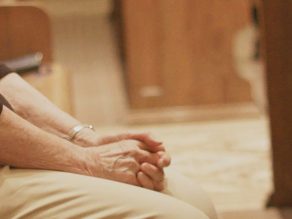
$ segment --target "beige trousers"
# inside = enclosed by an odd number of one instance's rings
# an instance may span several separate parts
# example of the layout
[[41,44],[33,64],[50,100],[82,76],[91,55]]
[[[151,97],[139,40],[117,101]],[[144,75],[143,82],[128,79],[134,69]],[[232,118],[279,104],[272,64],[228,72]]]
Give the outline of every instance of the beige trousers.
[[86,218],[90,219],[101,218],[115,219],[126,218],[150,218],[181,219],[212,219],[216,218],[215,212],[211,203],[208,199],[203,191],[183,176],[177,173],[171,171],[167,171],[167,188],[163,193],[152,191],[138,187],[99,178],[91,177],[68,173],[53,171],[14,169],[7,166],[0,169],[0,219],[33,218],[47,219]]

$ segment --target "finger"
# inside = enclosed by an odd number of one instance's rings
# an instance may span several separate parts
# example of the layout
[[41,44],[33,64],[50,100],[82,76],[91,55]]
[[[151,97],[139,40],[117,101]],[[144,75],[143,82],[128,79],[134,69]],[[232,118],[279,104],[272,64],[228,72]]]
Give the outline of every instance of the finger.
[[[159,168],[156,167],[152,165],[148,164],[149,166],[146,167],[147,164],[143,164],[141,167],[141,169],[145,175],[146,174],[150,179],[151,177],[153,185],[154,186],[154,190],[159,191],[160,191],[164,190],[165,186],[165,177],[163,171],[164,170],[160,170],[159,172]],[[143,169],[142,167],[143,165]]]
[[125,183],[137,186],[141,186],[140,187],[142,186],[136,177],[136,174],[129,174],[122,176],[118,176],[115,180],[115,181],[119,181]]
[[141,164],[142,163],[148,163],[152,164],[156,166],[158,166],[158,161],[159,163],[160,158],[159,154],[155,153],[147,152],[149,151],[139,150],[136,155],[136,157],[137,161]]
[[165,182],[163,181],[159,182],[154,182],[154,190],[159,191],[160,191],[164,190],[165,186]]
[[130,157],[119,157],[114,163],[113,169],[115,166],[119,166],[119,170],[124,171],[124,172],[127,171],[131,172],[135,174],[140,170],[140,164],[134,158]]
[[141,166],[141,170],[148,176],[153,180],[157,182],[160,182],[164,180],[164,174],[163,170],[155,166],[148,163],[143,163]]
[[141,141],[141,142],[149,144],[151,146],[157,146],[161,144],[162,143],[158,141],[151,138],[150,137],[147,133],[123,133],[121,134],[112,135],[106,136],[104,137],[100,140],[102,144],[107,144],[116,142],[124,140],[134,140]]
[[134,159],[140,164],[146,162],[162,168],[168,165],[170,161],[169,162],[170,159],[166,152],[162,152],[152,153],[146,150],[144,150],[138,147],[136,143],[132,144],[134,142],[126,141],[122,141],[119,143],[119,147],[115,147],[114,150],[111,150],[110,153],[118,154],[123,156],[124,157],[130,157]]
[[162,144],[157,146],[150,146],[143,142],[136,140],[132,140],[137,142],[136,145],[138,145],[139,148],[144,150],[147,151],[154,153],[161,151],[165,151],[165,149],[163,145]]
[[122,136],[116,135],[108,135],[110,136],[105,136],[100,138],[98,142],[98,145],[101,145],[114,143],[122,140],[121,137]]
[[150,146],[143,142],[140,142],[139,147],[144,150],[155,153],[161,151],[165,151],[165,148],[162,144],[157,146]]
[[160,140],[156,139],[149,133],[129,133],[128,136],[129,137],[132,139],[140,140],[141,141],[152,146],[157,146],[162,144],[162,142]]
[[159,151],[161,152],[157,152],[157,153],[159,156],[160,157],[158,163],[158,167],[163,168],[169,166],[171,162],[171,158],[169,154],[168,153],[164,151]]
[[153,190],[154,189],[154,185],[152,181],[147,175],[140,171],[139,171],[137,175],[138,182],[142,185],[142,187]]
[[144,143],[147,147],[148,150],[154,152],[158,151],[162,151],[165,150],[163,144],[162,146],[162,142],[157,140],[150,136],[150,134],[146,133],[130,133],[128,134],[127,135],[128,139],[132,139],[137,140]]
[[146,133],[122,133],[124,134],[113,135],[104,137],[100,139],[99,144],[108,144],[113,143],[124,140],[136,140],[140,142],[144,143],[143,149],[153,152],[162,151],[166,150],[165,149],[161,142],[155,139],[148,134]]

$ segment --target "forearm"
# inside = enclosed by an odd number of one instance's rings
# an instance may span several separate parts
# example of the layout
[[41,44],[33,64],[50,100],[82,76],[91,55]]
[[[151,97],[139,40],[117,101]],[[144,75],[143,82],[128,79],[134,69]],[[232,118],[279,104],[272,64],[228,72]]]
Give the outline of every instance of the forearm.
[[0,163],[2,164],[9,165],[21,168],[31,168],[63,171],[82,174],[86,174],[85,161],[85,157],[82,152],[82,148],[75,145],[69,142],[44,131],[26,121],[5,107],[4,108],[0,117]]
[[[62,137],[67,137],[71,129],[81,122],[61,110],[35,89],[16,74],[9,74],[0,81],[0,91],[8,100],[14,109],[16,113],[26,120],[27,120],[38,127],[56,135]],[[90,129],[84,128],[74,139],[74,143],[83,146],[97,146],[101,144],[106,144],[127,139],[134,139],[143,142],[154,150],[157,151],[161,150],[161,142],[156,141],[146,134],[125,134],[113,136],[110,136],[103,138]]]
[[[49,132],[61,137],[67,137],[69,132],[71,128],[80,123],[79,121],[61,110],[47,99],[47,98],[31,86],[20,77],[16,74],[13,73],[3,78],[0,82],[0,91],[8,100],[14,109],[16,113],[26,120],[39,127]],[[93,138],[93,134],[90,130],[86,130],[84,136],[86,133],[86,140],[89,141]],[[79,138],[78,140],[83,141]]]

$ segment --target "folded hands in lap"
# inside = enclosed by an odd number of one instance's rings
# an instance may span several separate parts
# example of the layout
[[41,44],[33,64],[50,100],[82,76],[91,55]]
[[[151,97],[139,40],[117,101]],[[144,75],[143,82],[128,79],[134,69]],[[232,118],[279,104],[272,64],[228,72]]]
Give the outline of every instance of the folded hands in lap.
[[169,166],[170,162],[170,158],[161,142],[156,141],[147,134],[142,133],[136,134],[128,134],[122,134],[96,138],[94,146],[86,147],[85,149],[88,162],[86,168],[88,172],[87,174],[93,176],[100,177],[112,180],[130,184],[143,187],[148,189],[160,191],[164,189],[165,184],[163,168]]

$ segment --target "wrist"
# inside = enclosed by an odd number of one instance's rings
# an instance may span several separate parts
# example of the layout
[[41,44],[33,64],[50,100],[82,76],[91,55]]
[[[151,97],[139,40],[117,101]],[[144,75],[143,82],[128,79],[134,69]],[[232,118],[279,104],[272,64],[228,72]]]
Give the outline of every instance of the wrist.
[[69,130],[64,138],[73,143],[80,146],[86,147],[95,146],[96,144],[97,138],[98,140],[97,135],[94,130],[94,128],[92,125],[84,124],[80,124],[80,123],[74,126]]
[[96,176],[102,177],[103,175],[103,169],[100,164],[100,156],[94,148],[89,148],[79,147],[81,150],[82,154],[84,154],[84,159],[81,159],[81,164],[83,171],[83,173],[82,174],[90,176],[93,176],[98,177]]
[[74,138],[72,142],[80,146],[86,147],[95,146],[98,140],[98,137],[95,131],[91,129],[85,128],[86,129],[82,129]]
[[72,145],[70,146],[71,156],[71,164],[67,166],[69,168],[62,171],[69,172],[84,175],[90,175],[88,169],[88,156],[87,151],[83,148],[76,145]]

